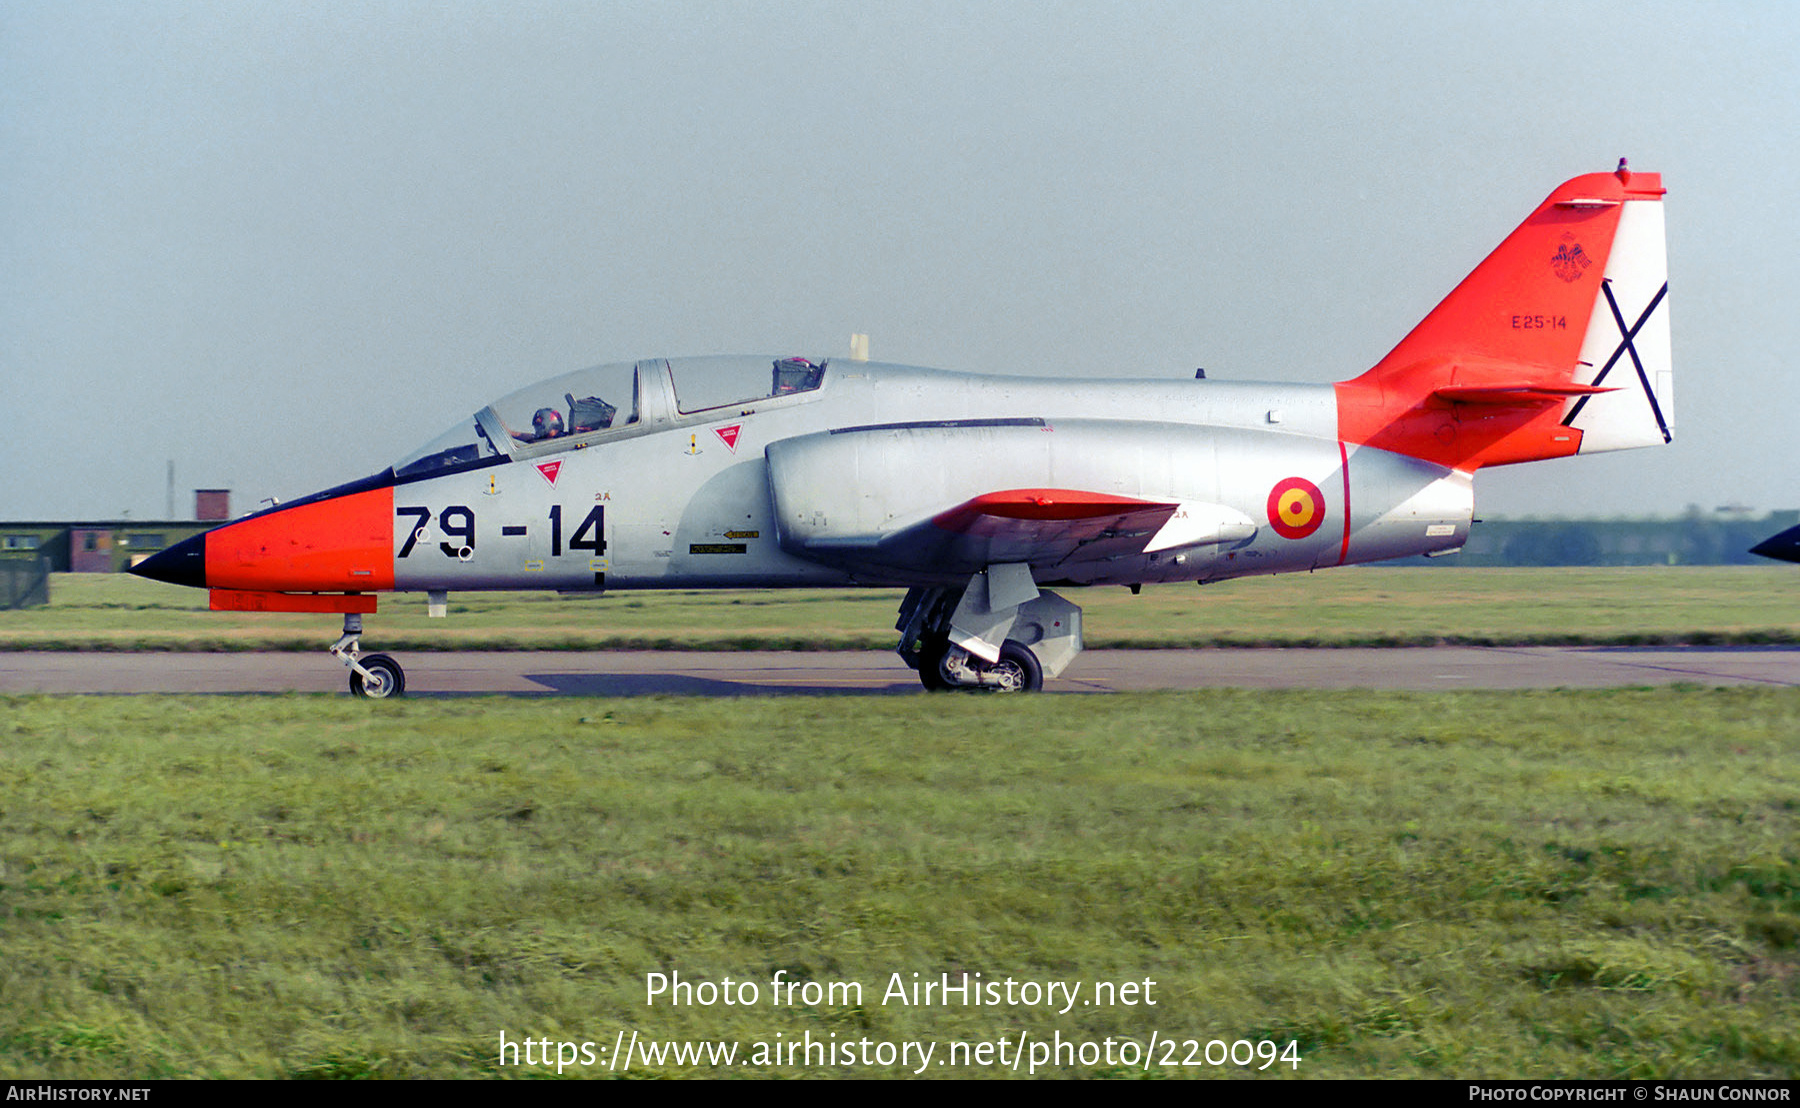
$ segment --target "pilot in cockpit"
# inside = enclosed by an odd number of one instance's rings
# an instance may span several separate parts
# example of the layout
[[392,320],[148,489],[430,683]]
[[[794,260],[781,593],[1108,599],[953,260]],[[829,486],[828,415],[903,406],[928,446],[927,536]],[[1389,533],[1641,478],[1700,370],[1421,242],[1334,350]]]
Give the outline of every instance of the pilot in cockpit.
[[533,417],[533,430],[529,433],[509,430],[509,434],[516,440],[526,443],[533,443],[562,436],[566,429],[561,415],[556,409],[545,407],[537,410]]

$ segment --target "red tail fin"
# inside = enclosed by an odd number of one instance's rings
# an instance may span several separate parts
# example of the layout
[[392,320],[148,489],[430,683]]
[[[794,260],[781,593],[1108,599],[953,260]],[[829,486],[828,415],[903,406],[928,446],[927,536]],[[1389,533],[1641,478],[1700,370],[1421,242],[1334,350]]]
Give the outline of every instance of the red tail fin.
[[[1641,353],[1633,341],[1664,301],[1660,175],[1632,173],[1622,165],[1617,173],[1580,176],[1557,188],[1514,232],[1375,367],[1354,380],[1338,384],[1340,436],[1344,441],[1403,453],[1460,469],[1570,455],[1580,450],[1583,431],[1574,418],[1590,401],[1606,418],[1610,445],[1646,445],[1630,433],[1612,434],[1615,424],[1631,424],[1646,405],[1663,442],[1667,440],[1666,399],[1668,384],[1666,311],[1659,317],[1661,348]],[[1592,361],[1595,350],[1617,362],[1629,352],[1631,364],[1612,377]],[[1630,288],[1632,297],[1648,300],[1622,308],[1608,287]],[[1602,394],[1631,388],[1630,408]],[[1641,396],[1629,374],[1634,367],[1644,384]],[[1655,218],[1629,211],[1653,205]]]

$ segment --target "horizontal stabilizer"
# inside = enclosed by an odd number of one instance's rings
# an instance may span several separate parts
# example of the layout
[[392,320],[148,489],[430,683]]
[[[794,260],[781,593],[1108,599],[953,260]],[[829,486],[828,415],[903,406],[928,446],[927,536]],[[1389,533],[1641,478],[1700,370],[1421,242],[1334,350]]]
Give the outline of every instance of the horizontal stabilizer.
[[1444,387],[1433,390],[1432,396],[1452,402],[1479,405],[1500,406],[1540,405],[1560,402],[1576,397],[1582,397],[1618,391],[1612,388],[1578,385],[1521,384],[1511,385],[1468,387]]

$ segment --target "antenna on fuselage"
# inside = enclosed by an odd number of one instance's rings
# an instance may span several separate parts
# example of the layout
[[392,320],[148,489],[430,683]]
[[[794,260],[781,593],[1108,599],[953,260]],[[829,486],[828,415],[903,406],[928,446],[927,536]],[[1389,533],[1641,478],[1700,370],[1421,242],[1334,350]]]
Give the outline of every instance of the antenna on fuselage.
[[869,340],[867,334],[856,333],[851,336],[850,349],[850,360],[858,362],[867,362],[869,358]]

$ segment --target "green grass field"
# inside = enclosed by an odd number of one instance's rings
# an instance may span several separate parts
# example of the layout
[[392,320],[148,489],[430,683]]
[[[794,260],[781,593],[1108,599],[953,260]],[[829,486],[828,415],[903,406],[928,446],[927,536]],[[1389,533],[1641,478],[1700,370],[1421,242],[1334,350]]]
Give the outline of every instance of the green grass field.
[[[732,1041],[740,1052],[731,1066],[635,1060],[633,1075],[899,1076],[917,1066],[755,1063],[758,1042],[932,1043],[941,1062],[955,1043],[1093,1043],[1092,1059],[1044,1060],[1037,1077],[1241,1076],[1243,1068],[1201,1066],[1207,1041],[1295,1043],[1300,1062],[1267,1070],[1283,1077],[1800,1077],[1800,691],[1665,688],[1622,691],[1440,694],[1207,692],[1086,698],[476,699],[368,703],[333,697],[12,697],[0,709],[0,1077],[554,1077],[555,1066],[498,1065],[499,1036],[597,1045],[563,1076],[603,1076],[614,1043]],[[881,1002],[886,982],[964,973],[1042,983],[1153,983],[1145,1004],[912,1006]],[[758,982],[752,1005],[646,1003],[649,973],[701,983]],[[864,988],[862,1002],[772,1003],[774,977]],[[927,1065],[928,1076],[1014,1076],[970,1053],[962,1066]]]
[[[1130,647],[1490,644],[1788,643],[1800,641],[1800,572],[1788,565],[1750,567],[1483,569],[1358,568],[1194,586],[1154,586],[1135,597],[1123,588],[1066,590],[1082,608],[1089,647]],[[565,597],[550,593],[453,593],[449,619],[429,620],[421,595],[383,596],[379,614],[366,618],[368,648],[382,650],[671,648],[676,649],[890,649],[900,592],[889,590],[797,590],[754,592],[618,592],[599,597]],[[49,607],[0,613],[0,649],[129,650],[320,650],[337,636],[335,616],[209,612],[204,592],[119,575],[58,575]]]

